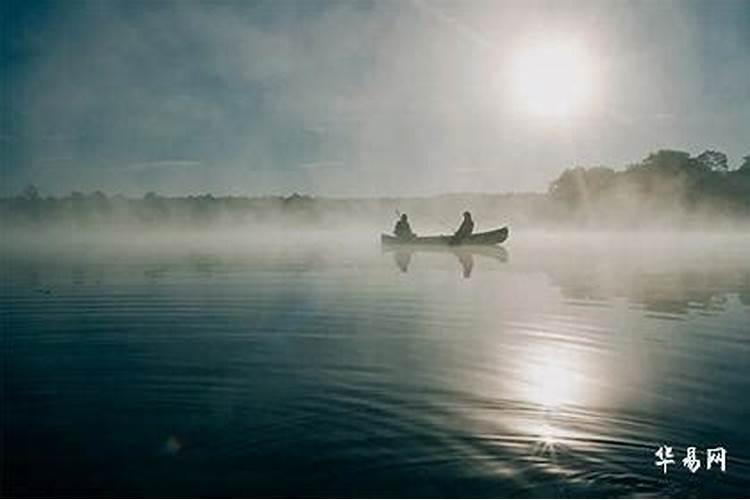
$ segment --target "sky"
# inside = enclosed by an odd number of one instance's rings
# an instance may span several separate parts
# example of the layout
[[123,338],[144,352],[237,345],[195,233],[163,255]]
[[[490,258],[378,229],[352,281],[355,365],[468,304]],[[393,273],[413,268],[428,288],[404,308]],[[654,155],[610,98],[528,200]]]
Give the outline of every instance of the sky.
[[[74,190],[141,195],[149,190],[172,195],[203,193],[249,195],[302,193],[332,196],[428,195],[449,192],[542,192],[565,167],[603,165],[622,168],[661,148],[680,149],[696,154],[707,149],[721,149],[735,167],[750,150],[750,2],[743,0],[689,1],[440,1],[436,0],[364,1],[283,0],[230,2],[150,1],[6,1],[0,6],[0,170],[3,196],[17,193],[33,182],[43,194],[60,195]],[[565,113],[548,113],[547,98],[569,99],[577,91],[575,104]],[[573,60],[555,56],[559,46],[575,47]]]

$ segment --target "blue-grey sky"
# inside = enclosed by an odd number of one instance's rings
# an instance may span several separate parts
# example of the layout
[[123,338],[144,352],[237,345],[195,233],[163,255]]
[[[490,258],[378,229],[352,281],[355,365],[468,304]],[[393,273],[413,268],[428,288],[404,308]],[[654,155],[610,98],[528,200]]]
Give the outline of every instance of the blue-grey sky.
[[[690,1],[359,1],[275,0],[251,2],[82,1],[32,2],[2,2],[0,56],[2,100],[0,130],[3,194],[14,193],[29,182],[52,194],[99,189],[135,195],[151,190],[172,194],[207,192],[237,194],[304,192],[325,195],[394,195],[465,191],[542,191],[563,168],[575,165],[625,166],[662,147],[698,152],[711,148],[725,151],[734,165],[750,151],[750,2],[742,0]],[[570,39],[583,49],[587,76],[593,89],[569,116],[561,119],[532,113],[519,106],[515,68],[530,46],[550,46]],[[553,89],[565,82],[547,81],[540,90]]]

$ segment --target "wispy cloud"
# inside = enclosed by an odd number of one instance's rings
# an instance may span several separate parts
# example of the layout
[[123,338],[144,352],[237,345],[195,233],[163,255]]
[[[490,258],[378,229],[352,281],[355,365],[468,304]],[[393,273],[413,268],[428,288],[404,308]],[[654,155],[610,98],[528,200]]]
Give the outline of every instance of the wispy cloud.
[[342,161],[337,161],[334,160],[330,161],[320,161],[300,163],[299,166],[301,168],[308,169],[331,168],[337,168],[342,167],[346,164]]
[[411,0],[412,4],[419,9],[430,14],[433,18],[450,27],[459,35],[465,39],[478,45],[488,49],[498,49],[497,45],[485,37],[477,30],[462,22],[456,18],[448,14],[435,3],[424,0]]
[[196,168],[202,166],[202,162],[191,160],[160,160],[156,161],[152,161],[133,163],[126,165],[124,168],[128,170],[139,170],[137,171],[156,169],[175,169]]

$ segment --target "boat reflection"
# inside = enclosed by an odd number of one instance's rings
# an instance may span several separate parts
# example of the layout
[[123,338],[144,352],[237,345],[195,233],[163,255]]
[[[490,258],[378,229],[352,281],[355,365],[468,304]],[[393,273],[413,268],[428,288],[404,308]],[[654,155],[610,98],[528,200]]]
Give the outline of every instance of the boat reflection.
[[464,246],[459,248],[453,247],[436,247],[384,247],[384,252],[393,254],[394,261],[398,269],[403,273],[407,273],[412,260],[413,255],[420,252],[427,253],[434,253],[453,254],[461,265],[463,278],[470,278],[474,267],[474,257],[477,255],[481,256],[504,263],[508,262],[509,255],[506,249],[502,247],[472,246]]

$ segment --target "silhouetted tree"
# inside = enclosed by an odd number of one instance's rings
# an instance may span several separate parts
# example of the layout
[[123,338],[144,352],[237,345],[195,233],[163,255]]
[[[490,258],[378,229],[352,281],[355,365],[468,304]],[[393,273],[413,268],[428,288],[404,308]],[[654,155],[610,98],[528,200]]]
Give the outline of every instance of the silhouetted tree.
[[673,150],[660,150],[655,153],[652,153],[641,162],[640,166],[646,169],[661,171],[668,171],[672,172],[686,169],[695,164],[694,163],[688,152]]
[[148,192],[144,195],[142,203],[137,208],[140,220],[149,223],[154,223],[164,221],[167,217],[168,212],[166,199],[154,192]]
[[699,164],[710,170],[718,172],[728,172],[728,161],[727,157],[724,153],[713,150],[706,150],[695,158]]
[[750,173],[750,156],[745,158],[744,169],[729,172],[726,154],[718,151],[708,150],[695,157],[686,152],[674,150],[661,150],[649,155],[642,161],[629,167],[623,172],[617,172],[609,168],[602,167],[566,169],[551,185],[548,192],[551,201],[559,207],[568,209],[558,212],[560,218],[588,222],[604,221],[628,224],[635,223],[657,214],[684,216],[696,211],[723,216],[734,214],[747,214],[750,210],[750,176],[742,172]]
[[30,201],[35,201],[39,200],[40,196],[39,191],[36,186],[32,184],[27,184],[24,188],[21,194],[21,198]]

